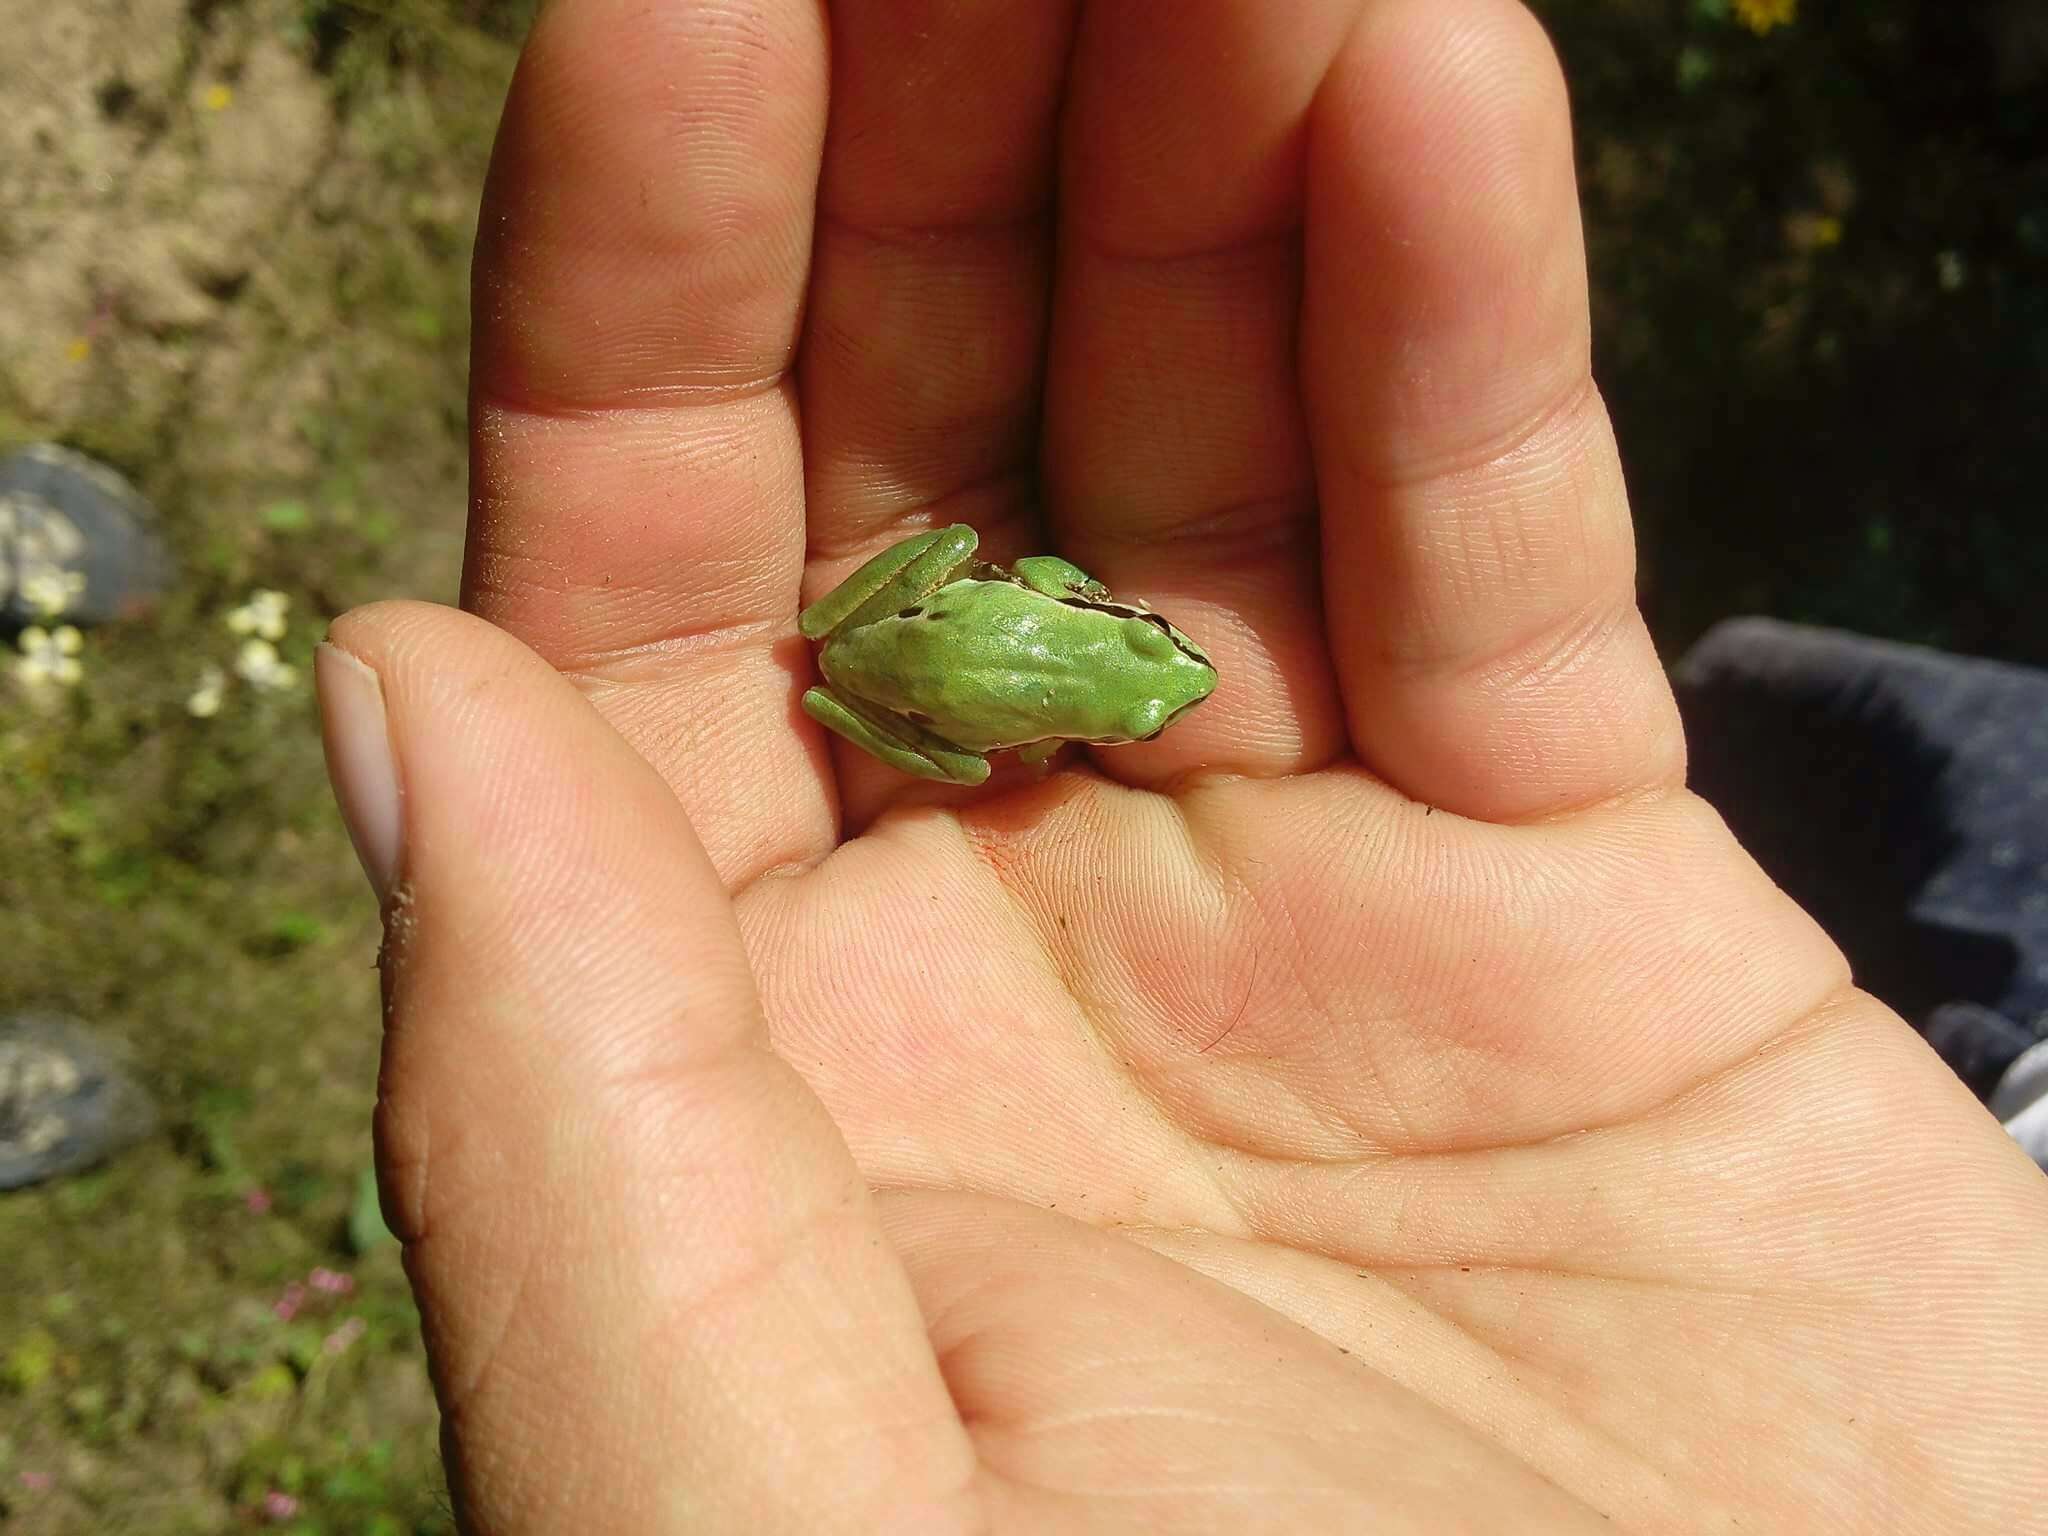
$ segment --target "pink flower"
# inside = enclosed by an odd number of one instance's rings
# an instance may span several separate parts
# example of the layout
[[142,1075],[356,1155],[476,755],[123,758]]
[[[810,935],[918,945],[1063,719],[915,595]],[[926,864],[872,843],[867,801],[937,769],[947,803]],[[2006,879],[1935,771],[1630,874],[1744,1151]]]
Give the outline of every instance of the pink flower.
[[330,1355],[339,1355],[366,1332],[366,1326],[362,1319],[353,1317],[347,1320],[323,1340],[323,1350]]
[[33,1492],[46,1492],[55,1484],[52,1474],[42,1471],[24,1471],[19,1474],[19,1480],[23,1487]]
[[290,1321],[295,1317],[305,1299],[305,1287],[297,1282],[290,1282],[273,1305],[273,1312],[281,1321]]
[[354,1289],[353,1276],[324,1268],[315,1268],[308,1277],[308,1282],[314,1290],[330,1295],[347,1295]]
[[280,1490],[273,1489],[266,1493],[261,1504],[261,1510],[266,1519],[278,1523],[291,1519],[298,1513],[299,1502],[296,1497]]
[[244,1203],[247,1210],[253,1214],[260,1215],[267,1214],[272,1207],[273,1199],[270,1193],[262,1187],[253,1187],[245,1192]]

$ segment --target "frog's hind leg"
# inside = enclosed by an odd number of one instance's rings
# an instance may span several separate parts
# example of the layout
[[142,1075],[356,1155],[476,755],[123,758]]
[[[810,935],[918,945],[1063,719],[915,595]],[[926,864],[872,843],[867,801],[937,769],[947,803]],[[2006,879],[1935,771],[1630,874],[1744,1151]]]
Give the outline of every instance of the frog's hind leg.
[[968,525],[955,525],[902,540],[872,558],[799,615],[799,629],[806,638],[816,639],[844,626],[856,627],[918,604],[952,580],[957,572],[971,563],[979,538]]
[[899,770],[921,778],[970,786],[981,784],[989,777],[991,767],[984,756],[959,750],[941,738],[907,721],[872,711],[825,688],[813,687],[804,694],[801,705],[809,716],[864,751]]

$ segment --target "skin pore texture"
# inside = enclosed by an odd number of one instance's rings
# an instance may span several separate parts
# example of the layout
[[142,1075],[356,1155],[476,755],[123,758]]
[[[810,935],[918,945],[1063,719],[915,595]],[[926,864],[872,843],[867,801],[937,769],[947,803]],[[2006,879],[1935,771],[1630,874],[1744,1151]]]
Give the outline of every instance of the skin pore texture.
[[[1855,987],[1839,954],[1686,791],[1680,723],[1635,603],[1630,513],[1590,354],[1565,85],[1539,27],[1510,0],[959,4],[858,0],[555,0],[543,9],[507,104],[477,249],[473,509],[463,608],[381,604],[339,619],[318,664],[336,790],[385,910],[386,1047],[377,1126],[383,1193],[422,1306],[459,1515],[473,1532],[1884,1532],[2039,1531],[2047,1503],[2048,1184],[1905,1024]],[[796,614],[896,539],[964,522],[993,562],[1055,552],[1181,626],[1217,664],[1217,692],[1155,741],[1072,750],[1042,781],[1005,758],[980,788],[914,781],[829,736],[797,705],[817,673]]]

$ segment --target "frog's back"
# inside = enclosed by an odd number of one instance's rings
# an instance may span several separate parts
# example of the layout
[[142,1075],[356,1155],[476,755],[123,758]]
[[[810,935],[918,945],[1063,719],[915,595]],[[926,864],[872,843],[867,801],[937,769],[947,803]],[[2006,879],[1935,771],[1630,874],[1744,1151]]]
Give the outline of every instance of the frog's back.
[[1158,624],[1124,610],[1063,603],[1009,582],[964,581],[942,589],[921,605],[832,639],[819,662],[831,682],[912,719],[969,751],[994,751],[1051,738],[1107,743],[1143,739],[1212,691],[1215,674],[1205,661],[1181,652]]

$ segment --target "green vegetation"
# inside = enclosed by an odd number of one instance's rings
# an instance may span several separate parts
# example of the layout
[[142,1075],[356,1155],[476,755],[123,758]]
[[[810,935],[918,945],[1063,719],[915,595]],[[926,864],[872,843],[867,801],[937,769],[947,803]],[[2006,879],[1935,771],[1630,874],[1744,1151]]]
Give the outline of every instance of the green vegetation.
[[[171,517],[185,581],[155,623],[89,635],[81,685],[45,697],[0,688],[0,1004],[77,1012],[129,1041],[168,1131],[101,1172],[0,1199],[0,1524],[24,1536],[277,1530],[386,1536],[450,1529],[435,1453],[434,1414],[403,1276],[363,1183],[375,1070],[374,914],[329,802],[306,678],[325,618],[371,596],[453,591],[461,533],[467,256],[487,143],[531,0],[83,0],[21,11],[28,32],[1,51],[0,255],[10,302],[0,334],[0,445],[54,435],[123,467]],[[1540,0],[1574,85],[1597,306],[1599,372],[1618,421],[1643,533],[1647,607],[1669,650],[1724,613],[1760,610],[2048,662],[2048,525],[2039,514],[2048,471],[2048,42],[2032,0],[1960,8],[1930,0]],[[265,684],[235,671],[257,618],[229,623],[262,590],[288,599]]]
[[1574,0],[1535,0],[1564,56],[1573,91],[1596,305],[1596,370],[1616,420],[1640,531],[1648,618],[1669,654],[1729,612],[1762,612],[1984,654],[2048,664],[2048,522],[2048,409],[2048,9],[2032,0]]
[[[358,5],[226,0],[216,4],[50,6],[0,62],[0,96],[37,105],[0,130],[0,168],[51,164],[25,137],[38,122],[63,143],[59,175],[0,170],[0,263],[12,296],[0,335],[0,446],[51,435],[113,461],[168,513],[185,579],[155,623],[92,632],[75,689],[0,692],[0,1004],[44,1004],[84,1016],[131,1042],[138,1073],[159,1097],[167,1133],[97,1173],[0,1199],[0,1527],[29,1536],[181,1536],[264,1525],[304,1534],[451,1530],[415,1317],[395,1252],[362,1190],[375,1088],[375,915],[332,809],[313,720],[309,659],[327,616],[392,591],[444,597],[455,588],[462,514],[467,272],[477,186],[527,8],[418,0]],[[287,599],[270,687],[237,676],[238,648],[262,633],[229,617],[266,588]],[[197,712],[213,668],[216,712]]]

